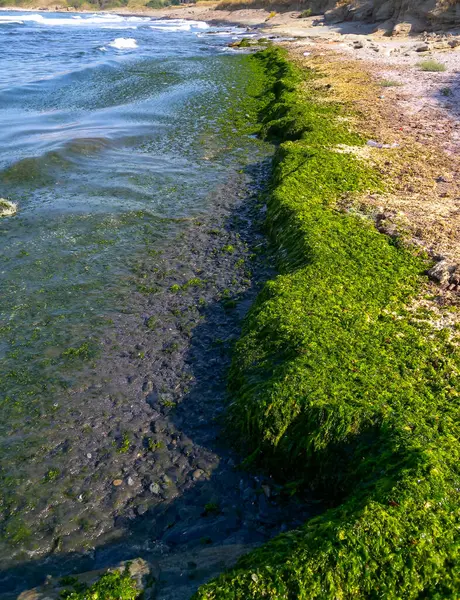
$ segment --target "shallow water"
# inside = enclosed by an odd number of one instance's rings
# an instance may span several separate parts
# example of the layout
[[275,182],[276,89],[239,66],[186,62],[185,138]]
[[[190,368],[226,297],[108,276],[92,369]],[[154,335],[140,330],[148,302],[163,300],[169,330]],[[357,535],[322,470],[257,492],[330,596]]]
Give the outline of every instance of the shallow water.
[[[245,132],[245,115],[234,114],[238,127],[228,119],[235,98],[247,92],[247,58],[228,51],[227,43],[243,32],[237,29],[211,28],[203,22],[161,21],[132,16],[16,12],[0,12],[0,196],[18,204],[17,216],[0,219],[0,426],[1,466],[0,516],[2,520],[0,555],[15,560],[40,554],[40,540],[52,536],[50,524],[37,535],[33,528],[54,509],[53,527],[69,518],[68,510],[49,500],[51,484],[59,479],[62,491],[78,472],[65,473],[66,457],[56,457],[66,429],[76,430],[85,424],[72,416],[88,382],[90,369],[93,388],[101,384],[101,339],[108,339],[121,314],[129,313],[133,294],[153,292],[139,284],[139,262],[170,244],[190,219],[213,211],[214,194],[248,163],[257,162],[271,151],[253,137],[249,122]],[[65,502],[73,503],[70,491]]]

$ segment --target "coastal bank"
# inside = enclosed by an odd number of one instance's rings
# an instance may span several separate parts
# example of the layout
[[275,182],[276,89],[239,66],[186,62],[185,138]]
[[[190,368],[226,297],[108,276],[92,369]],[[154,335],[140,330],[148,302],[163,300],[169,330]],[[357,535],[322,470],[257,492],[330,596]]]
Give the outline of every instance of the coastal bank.
[[300,69],[278,48],[258,55],[269,78],[261,114],[266,134],[280,142],[275,159],[267,216],[270,237],[277,250],[280,274],[266,285],[246,321],[243,335],[236,348],[230,384],[235,399],[228,414],[233,428],[239,431],[253,462],[261,462],[296,489],[313,487],[331,502],[331,509],[240,560],[234,570],[202,588],[195,598],[385,598],[456,597],[458,593],[459,459],[457,441],[459,433],[458,374],[459,363],[457,326],[440,327],[436,304],[422,303],[420,293],[428,301],[423,275],[431,265],[425,252],[412,247],[401,237],[378,233],[372,220],[352,209],[343,198],[382,190],[386,183],[359,153],[367,142],[350,127],[345,108],[333,102],[314,70]]

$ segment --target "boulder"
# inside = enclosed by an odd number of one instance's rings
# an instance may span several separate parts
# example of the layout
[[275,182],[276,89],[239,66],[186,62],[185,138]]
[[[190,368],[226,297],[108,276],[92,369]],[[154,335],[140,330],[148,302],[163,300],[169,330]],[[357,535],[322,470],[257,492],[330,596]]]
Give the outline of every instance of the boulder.
[[[148,562],[141,558],[137,558],[132,560],[121,562],[112,568],[99,570],[90,571],[78,574],[72,574],[73,583],[85,584],[89,586],[93,585],[103,575],[108,572],[113,572],[117,571],[122,572],[128,571],[136,586],[143,595],[143,600],[153,600],[155,596],[155,583],[158,578],[159,570],[158,565]],[[73,585],[63,585],[62,581],[63,577],[48,577],[45,584],[34,589],[22,592],[16,600],[59,600],[63,597],[63,593],[67,590],[73,591]]]
[[393,0],[388,0],[382,4],[374,13],[374,19],[377,21],[386,21],[390,19],[394,15],[395,9],[395,4]]
[[373,31],[374,35],[388,36],[392,35],[393,30],[395,25],[395,23],[393,20],[389,19],[390,20],[384,21],[385,22],[379,24]]
[[427,273],[430,278],[431,279],[441,285],[447,285],[450,281],[451,277],[456,270],[457,266],[456,264],[452,263],[445,259],[443,259],[434,265]]
[[346,20],[349,14],[349,5],[343,4],[325,12],[324,17],[325,22],[330,24],[342,22]]
[[359,1],[349,4],[349,11],[348,20],[361,21],[368,21],[372,19],[374,10],[374,6],[375,2],[372,0],[359,0]]

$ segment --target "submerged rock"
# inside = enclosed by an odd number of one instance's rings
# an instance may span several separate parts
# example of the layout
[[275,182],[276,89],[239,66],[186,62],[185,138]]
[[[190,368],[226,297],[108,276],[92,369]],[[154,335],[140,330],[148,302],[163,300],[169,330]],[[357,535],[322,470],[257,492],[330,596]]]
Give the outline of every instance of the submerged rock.
[[3,198],[0,198],[0,217],[2,217],[13,216],[17,211],[17,205],[14,203],[10,201]]

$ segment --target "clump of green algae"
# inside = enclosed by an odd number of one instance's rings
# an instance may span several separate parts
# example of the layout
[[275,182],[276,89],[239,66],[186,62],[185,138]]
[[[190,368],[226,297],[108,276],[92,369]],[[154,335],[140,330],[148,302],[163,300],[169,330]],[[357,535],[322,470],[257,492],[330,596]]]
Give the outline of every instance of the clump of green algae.
[[141,593],[136,586],[134,580],[130,577],[129,573],[112,572],[104,574],[96,583],[88,587],[76,585],[72,582],[69,583],[74,587],[74,591],[69,589],[61,593],[62,600],[135,600],[139,598]]
[[450,331],[436,329],[407,307],[418,293],[426,263],[357,216],[338,211],[334,203],[345,193],[376,189],[381,185],[372,169],[353,155],[334,152],[336,144],[361,145],[365,143],[338,118],[344,109],[324,99],[312,84],[315,72],[296,67],[280,49],[270,49],[253,57],[266,71],[267,87],[259,110],[265,135],[282,142],[277,152],[268,205],[267,224],[278,255],[279,276],[267,283],[246,321],[243,334],[235,350],[230,386],[235,399],[228,414],[231,428],[238,431],[251,456],[299,488],[309,485],[328,496],[335,506],[298,529],[282,535],[240,560],[234,569],[200,588],[195,597],[199,600],[249,598],[335,599],[356,598],[452,598],[460,595],[460,502],[459,352]]

